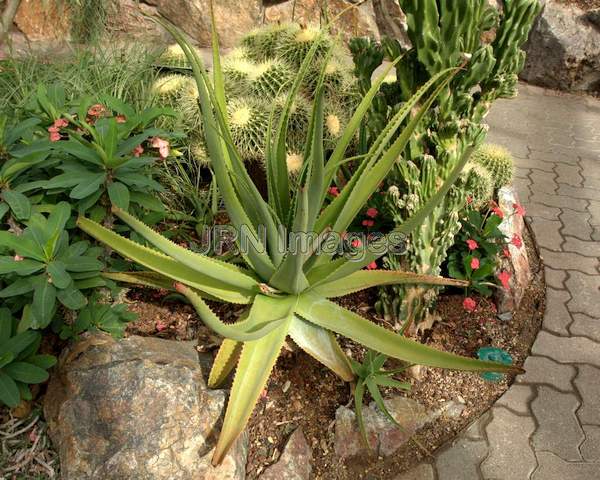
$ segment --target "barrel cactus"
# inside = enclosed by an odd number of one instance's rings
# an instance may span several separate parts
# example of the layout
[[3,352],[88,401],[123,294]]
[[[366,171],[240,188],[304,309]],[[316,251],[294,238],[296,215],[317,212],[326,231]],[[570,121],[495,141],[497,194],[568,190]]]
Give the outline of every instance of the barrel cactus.
[[495,189],[512,183],[514,172],[514,162],[512,156],[508,150],[501,146],[493,144],[484,144],[477,149],[472,156],[472,160],[486,168],[489,172],[494,181]]
[[158,66],[167,68],[176,69],[191,70],[191,66],[188,61],[182,48],[178,44],[174,44],[167,47],[160,55],[155,62]]
[[471,199],[472,207],[479,210],[489,203],[493,196],[494,192],[494,181],[488,170],[479,163],[469,162],[465,168],[462,175],[462,181],[464,190]]
[[313,26],[301,27],[297,26],[282,37],[275,49],[276,56],[285,60],[291,64],[299,67],[314,44],[318,44],[315,54],[315,59],[323,58],[332,46],[332,40],[330,36],[325,34],[320,28]]
[[243,48],[247,51],[247,57],[257,61],[262,61],[276,57],[276,50],[281,41],[284,36],[291,36],[298,30],[298,26],[290,23],[271,24],[264,27],[255,29],[250,32],[242,39],[241,44]]
[[265,132],[267,132],[269,127],[270,113],[269,107],[262,101],[255,97],[247,97],[243,98],[236,98],[229,101],[227,106],[227,110],[233,142],[243,159],[248,161],[259,160],[263,159],[265,150]]

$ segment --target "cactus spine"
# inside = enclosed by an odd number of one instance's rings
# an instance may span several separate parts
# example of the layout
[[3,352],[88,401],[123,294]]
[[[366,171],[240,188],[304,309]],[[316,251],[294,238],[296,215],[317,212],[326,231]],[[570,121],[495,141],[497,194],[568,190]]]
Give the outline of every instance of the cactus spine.
[[484,144],[477,149],[472,156],[471,160],[483,166],[489,173],[494,182],[495,189],[497,189],[512,183],[514,172],[514,164],[512,156],[508,150],[501,146],[493,144]]

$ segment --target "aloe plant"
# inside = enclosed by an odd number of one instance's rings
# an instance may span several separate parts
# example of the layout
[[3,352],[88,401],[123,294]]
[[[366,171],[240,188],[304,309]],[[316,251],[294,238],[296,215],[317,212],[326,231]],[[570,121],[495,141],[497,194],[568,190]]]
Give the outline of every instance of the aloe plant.
[[[147,273],[119,274],[120,280],[160,287],[170,286],[188,298],[206,324],[225,339],[217,355],[209,380],[210,387],[219,386],[237,364],[237,368],[221,433],[213,457],[213,464],[219,464],[245,426],[288,336],[302,349],[347,381],[354,379],[350,363],[338,344],[334,333],[345,336],[385,355],[411,363],[462,370],[504,372],[517,371],[515,367],[463,357],[431,348],[397,334],[362,317],[329,300],[379,285],[406,283],[420,283],[432,285],[465,285],[465,282],[398,271],[362,270],[384,253],[380,248],[388,236],[378,240],[359,260],[324,252],[334,252],[353,219],[398,159],[415,128],[438,94],[457,71],[453,68],[445,70],[433,78],[408,100],[375,142],[355,173],[333,201],[326,206],[327,192],[345,158],[345,154],[385,76],[375,82],[348,123],[331,156],[326,161],[323,144],[323,73],[318,83],[302,168],[296,180],[298,187],[292,190],[286,162],[286,132],[290,110],[319,44],[315,42],[300,66],[282,115],[268,127],[265,157],[268,192],[267,199],[263,198],[249,176],[231,138],[217,37],[213,28],[213,77],[211,81],[200,58],[178,29],[163,21],[159,21],[180,44],[192,66],[198,89],[206,142],[219,188],[232,223],[238,233],[238,241],[246,268],[231,264],[190,251],[169,241],[120,208],[114,207],[114,214],[155,247],[149,248],[133,242],[86,218],[78,218],[79,227],[124,256],[151,270]],[[413,230],[449,190],[467,159],[466,155],[441,188],[422,209],[391,233],[406,233]],[[235,324],[225,324],[210,308],[205,299],[248,305],[246,315]],[[285,241],[292,233],[303,246],[310,243],[311,233],[317,236],[319,243],[311,248],[296,248]]]

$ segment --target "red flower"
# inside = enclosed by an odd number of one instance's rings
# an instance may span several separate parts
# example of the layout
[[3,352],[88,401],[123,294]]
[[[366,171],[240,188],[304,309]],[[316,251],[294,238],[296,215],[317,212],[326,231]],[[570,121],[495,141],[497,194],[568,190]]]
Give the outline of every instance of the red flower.
[[[52,142],[57,142],[61,140],[61,134],[57,131],[51,131],[49,136],[49,140]],[[54,127],[49,127],[52,128]]]
[[151,140],[151,146],[158,149],[160,157],[163,159],[167,158],[169,154],[169,142],[158,137],[153,137],[149,140]]
[[470,250],[472,251],[478,248],[479,245],[478,244],[475,240],[471,239],[468,239],[466,242],[469,249]]
[[167,325],[163,322],[161,320],[157,320],[155,324],[155,327],[158,332],[160,332],[166,329],[167,327]]
[[376,218],[378,214],[378,210],[375,208],[370,208],[366,211],[366,215],[371,218]]
[[125,123],[127,120],[125,116],[126,115],[117,115],[115,118],[117,123]]
[[351,241],[351,246],[355,248],[360,248],[362,245],[362,243],[360,239],[355,239]]
[[473,203],[473,199],[472,196],[468,195],[466,199],[467,205],[471,205]]
[[60,119],[55,120],[53,126],[59,129],[67,127],[69,124],[68,120],[62,118],[58,118]]
[[521,205],[517,203],[514,203],[513,206],[514,212],[518,215],[522,217],[525,216],[526,212],[525,208]]
[[503,271],[497,275],[497,277],[500,281],[505,289],[509,289],[509,281],[511,277],[510,273],[506,271]]
[[366,219],[362,221],[362,225],[369,228],[374,226],[374,221],[369,219]]
[[512,238],[511,241],[512,244],[518,248],[521,248],[522,246],[522,241],[521,237],[517,234],[515,233]]
[[477,305],[474,299],[470,297],[466,297],[463,302],[463,306],[465,310],[471,312],[475,311]]
[[328,189],[328,193],[333,196],[336,197],[340,194],[338,187],[333,186]]
[[471,268],[474,270],[478,269],[480,266],[480,261],[477,257],[473,257],[470,264]]
[[374,261],[365,267],[369,270],[373,270],[377,269],[377,263]]
[[503,252],[503,256],[506,258],[511,258],[511,255],[510,251],[508,247],[504,247]]
[[140,145],[139,145],[133,149],[133,153],[132,151],[134,157],[139,158],[144,151],[143,147]]
[[91,117],[98,117],[102,115],[106,112],[106,108],[104,105],[100,104],[96,104],[91,106],[88,110],[87,114]]
[[503,219],[504,217],[504,213],[497,205],[491,208],[492,212],[500,218]]

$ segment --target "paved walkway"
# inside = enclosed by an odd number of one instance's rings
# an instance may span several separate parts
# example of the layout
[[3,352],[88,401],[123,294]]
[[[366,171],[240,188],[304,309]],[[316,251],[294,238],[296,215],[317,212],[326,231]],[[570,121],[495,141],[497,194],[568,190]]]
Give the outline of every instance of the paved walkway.
[[453,443],[440,451],[432,465],[424,464],[398,480],[529,480],[600,480],[600,119],[600,101],[590,98],[558,95],[522,84],[518,99],[498,102],[487,120],[491,126],[489,140],[509,147],[516,159],[516,187],[530,219],[546,266],[547,304],[543,326],[525,363],[526,374],[520,377],[491,410],[476,422]]

